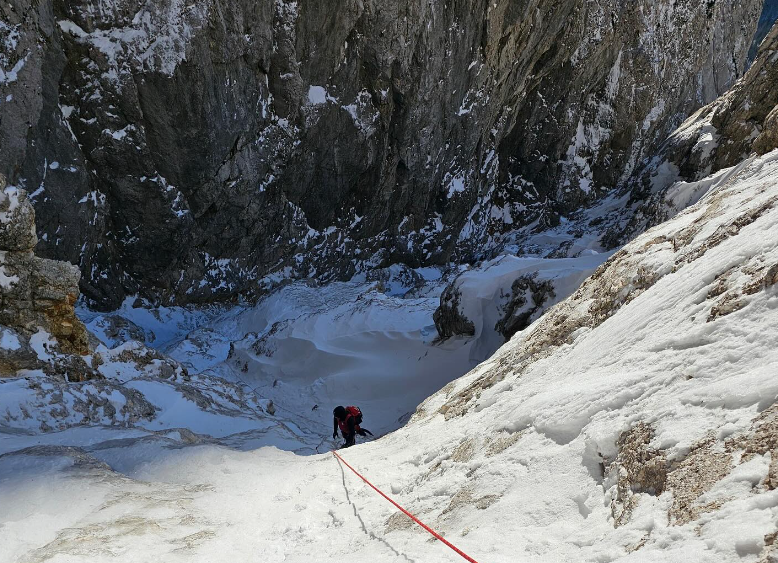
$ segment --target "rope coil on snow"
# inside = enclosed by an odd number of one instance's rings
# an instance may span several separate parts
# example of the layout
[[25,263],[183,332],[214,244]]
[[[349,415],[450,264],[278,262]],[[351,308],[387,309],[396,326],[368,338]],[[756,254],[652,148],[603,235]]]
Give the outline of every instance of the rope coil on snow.
[[336,452],[332,451],[333,455],[356,475],[374,490],[391,503],[398,509],[433,536],[442,542],[470,563],[478,563],[476,560],[466,554],[447,540],[434,530],[424,523],[388,496],[370,482],[350,465]]

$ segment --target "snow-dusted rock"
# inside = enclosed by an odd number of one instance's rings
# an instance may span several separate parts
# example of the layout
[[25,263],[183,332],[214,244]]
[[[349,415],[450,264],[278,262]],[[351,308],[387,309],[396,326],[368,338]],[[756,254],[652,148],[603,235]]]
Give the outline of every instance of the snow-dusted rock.
[[[4,178],[0,176],[0,248],[0,324],[9,336],[0,343],[0,362],[3,376],[14,375],[17,370],[41,367],[43,359],[34,350],[33,336],[42,332],[53,337],[60,353],[82,355],[89,352],[85,326],[75,315],[74,305],[79,293],[78,287],[80,276],[78,268],[67,263],[38,258],[32,253],[37,239],[35,232],[35,213],[25,191],[15,187],[6,187]],[[81,372],[85,378],[90,373],[88,369]]]
[[31,252],[34,248],[38,241],[35,226],[35,217],[34,210],[28,199],[26,192],[15,187],[8,187],[5,177],[0,174],[0,251],[7,252]]
[[292,278],[349,279],[357,271],[404,262],[416,266],[479,259],[509,231],[527,225],[547,226],[603,195],[656,149],[684,118],[725,91],[742,73],[763,1],[721,2],[538,0],[471,0],[457,3],[346,1],[336,7],[317,1],[265,0],[252,1],[110,0],[95,8],[92,0],[13,0],[0,4],[0,112],[0,169],[29,191],[37,209],[42,255],[81,265],[84,296],[105,309],[118,307],[127,295],[145,294],[155,302],[205,302],[254,291],[256,279],[268,274]]
[[[460,274],[448,286],[440,297],[440,305],[433,316],[439,336],[444,339],[459,335],[476,337],[483,352],[482,357],[488,357],[500,346],[518,332],[527,328],[549,308],[569,295],[608,258],[609,254],[588,250],[573,258],[520,257],[505,255],[483,263]],[[569,242],[574,242],[571,235]]]
[[[631,193],[631,203],[635,206],[629,221],[613,228],[605,237],[605,244],[616,247],[642,231],[671,217],[687,206],[697,201],[713,184],[712,179],[719,181],[751,154],[763,155],[778,147],[778,23],[767,33],[759,49],[757,57],[745,75],[722,97],[696,112],[672,134],[657,155],[640,170],[625,186]],[[717,177],[705,179],[714,173],[720,173]]]

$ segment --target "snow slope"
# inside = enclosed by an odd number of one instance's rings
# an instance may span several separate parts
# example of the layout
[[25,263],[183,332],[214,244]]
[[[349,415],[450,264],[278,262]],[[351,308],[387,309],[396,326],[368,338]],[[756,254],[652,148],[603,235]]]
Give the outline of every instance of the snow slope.
[[[778,151],[748,161],[721,181],[694,206],[635,240],[616,254],[575,292],[480,366],[425,400],[407,425],[377,441],[344,451],[345,457],[375,483],[481,562],[550,561],[767,561],[778,526],[778,332]],[[24,450],[19,435],[2,434],[5,454],[0,455],[0,561],[149,561],[321,561],[349,557],[385,561],[456,561],[457,556],[416,528],[327,454],[303,457],[268,446],[246,452],[241,441],[187,440],[184,431],[172,436],[119,429],[111,441],[105,428],[72,428],[69,436],[45,434],[45,443]],[[276,318],[268,313],[249,312],[221,320],[238,333]],[[290,337],[337,318],[309,316],[304,324],[278,325]],[[310,362],[331,361],[342,352],[341,342],[327,342],[323,350],[310,350]],[[273,357],[256,357],[250,369],[274,375]],[[257,340],[232,356],[247,361]],[[390,346],[386,333],[370,345]],[[408,383],[396,380],[396,394]],[[367,307],[381,307],[381,297]]]
[[420,401],[478,364],[467,356],[473,342],[462,339],[438,344],[432,318],[444,280],[439,272],[422,271],[430,280],[407,268],[394,267],[388,278],[379,282],[362,279],[323,286],[298,282],[285,285],[254,306],[239,306],[225,309],[133,308],[129,303],[111,315],[90,315],[87,326],[107,344],[114,346],[130,338],[141,339],[181,363],[189,373],[237,384],[247,395],[256,395],[264,405],[272,404],[274,418],[326,437],[331,426],[331,408],[340,402],[359,404],[369,415],[365,425],[378,435],[404,424]]

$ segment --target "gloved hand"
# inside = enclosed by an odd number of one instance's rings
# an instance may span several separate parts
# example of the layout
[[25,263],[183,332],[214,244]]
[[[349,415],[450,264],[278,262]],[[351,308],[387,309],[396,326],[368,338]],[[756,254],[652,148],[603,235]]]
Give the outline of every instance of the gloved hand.
[[333,439],[337,439],[337,431],[334,431],[333,434]]

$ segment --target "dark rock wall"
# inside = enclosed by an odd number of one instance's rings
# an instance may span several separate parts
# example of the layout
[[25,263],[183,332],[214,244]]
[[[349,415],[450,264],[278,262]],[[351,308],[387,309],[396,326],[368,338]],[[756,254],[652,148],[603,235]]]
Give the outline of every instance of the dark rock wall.
[[0,7],[0,171],[31,194],[39,217],[40,253],[80,265],[84,295],[102,308],[115,306],[127,295],[140,293],[156,301],[198,302],[226,298],[255,289],[261,276],[343,278],[357,270],[400,261],[420,265],[474,259],[508,230],[537,222],[541,227],[590,202],[629,176],[690,113],[723,93],[742,74],[763,2],[624,1],[450,0],[445,2],[346,0],[333,4],[306,0],[209,0],[190,4],[179,0],[11,0]]
[[676,181],[696,182],[713,173],[738,165],[752,154],[763,155],[778,148],[778,25],[776,23],[762,41],[757,57],[745,75],[729,91],[714,102],[699,110],[671,135],[652,160],[638,170],[632,179],[624,187],[630,194],[634,210],[624,216],[630,219],[623,224],[612,227],[603,239],[612,247],[619,246],[641,232],[666,220],[679,211],[667,197],[668,189]]
[[778,19],[778,0],[765,0],[755,36],[748,54],[748,59],[749,63],[755,60],[762,41]]

